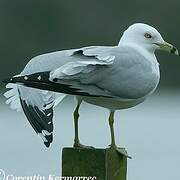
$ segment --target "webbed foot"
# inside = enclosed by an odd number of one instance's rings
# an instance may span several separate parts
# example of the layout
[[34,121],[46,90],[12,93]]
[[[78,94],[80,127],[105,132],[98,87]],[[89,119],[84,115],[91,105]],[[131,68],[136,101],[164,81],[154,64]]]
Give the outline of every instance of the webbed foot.
[[120,154],[125,156],[130,159],[132,159],[132,157],[130,157],[125,149],[126,148],[122,148],[115,146],[117,145],[110,145],[110,149],[114,149],[116,151]]
[[87,146],[80,143],[74,143],[73,147],[76,148],[89,149],[93,149],[95,148],[91,146]]

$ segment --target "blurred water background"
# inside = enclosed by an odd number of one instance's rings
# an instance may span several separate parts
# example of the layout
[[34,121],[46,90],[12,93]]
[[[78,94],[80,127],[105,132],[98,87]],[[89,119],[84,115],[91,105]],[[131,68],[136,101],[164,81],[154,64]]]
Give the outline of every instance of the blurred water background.
[[[180,23],[180,16],[179,11],[180,5],[180,1],[176,0],[168,1],[158,0],[146,1],[142,0],[126,1],[106,1],[108,0],[97,1],[69,0],[65,1],[55,0],[51,1],[45,0],[32,0],[28,1],[20,0],[9,1],[5,0],[0,0],[0,78],[3,79],[19,73],[30,59],[37,55],[58,50],[81,47],[91,45],[116,45],[124,30],[133,23],[138,22],[143,22],[155,26],[161,33],[164,39],[180,48],[180,35],[179,31]],[[179,154],[180,150],[180,133],[179,129],[180,125],[180,100],[179,91],[180,85],[179,80],[180,74],[179,70],[180,64],[180,58],[163,52],[157,52],[157,56],[159,60],[161,69],[161,81],[158,89],[155,94],[142,104],[134,108],[117,112],[116,115],[115,127],[117,142],[120,145],[126,147],[133,159],[128,161],[128,180],[146,180],[159,179],[167,180],[171,179],[176,180],[180,180],[180,158]],[[58,106],[55,111],[54,123],[55,127],[54,137],[54,141],[50,149],[46,149],[41,140],[34,132],[28,123],[24,115],[11,110],[5,104],[5,98],[1,95],[5,91],[4,84],[1,84],[0,113],[0,139],[1,143],[0,148],[0,168],[11,174],[22,176],[23,175],[47,175],[52,174],[59,175],[61,164],[61,151],[63,147],[72,145],[73,141],[73,127],[72,114],[75,104],[72,97],[66,98],[63,103]],[[80,134],[82,142],[86,144],[101,148],[107,147],[110,141],[108,124],[107,120],[108,116],[108,110],[84,103],[81,108],[80,129]]]

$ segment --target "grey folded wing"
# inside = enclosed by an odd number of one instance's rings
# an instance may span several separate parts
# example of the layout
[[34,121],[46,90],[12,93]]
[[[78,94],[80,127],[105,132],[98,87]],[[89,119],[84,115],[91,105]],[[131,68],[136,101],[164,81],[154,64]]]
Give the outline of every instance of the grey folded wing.
[[106,74],[106,70],[114,63],[115,56],[109,55],[100,51],[98,54],[98,48],[85,48],[79,49],[73,52],[71,56],[79,60],[68,62],[52,71],[41,72],[28,75],[20,76],[12,78],[11,83],[15,83],[22,84],[26,86],[46,90],[64,93],[69,94],[84,96],[92,96],[97,97],[99,96],[112,98],[116,96],[106,90],[101,88],[96,85],[97,82],[104,78]]
[[[52,93],[52,91],[68,94],[78,95],[83,96],[91,96],[98,97],[98,96],[111,98],[114,96],[109,92],[96,86],[95,82],[99,81],[103,76],[102,69],[105,69],[113,63],[115,57],[103,52],[107,49],[104,47],[87,47],[76,50],[63,51],[54,53],[46,54],[31,60],[21,74],[12,78],[5,82],[11,83],[15,83],[11,90],[6,93],[6,97],[10,99],[6,101],[14,106],[15,102],[18,102],[18,108],[20,104],[29,122],[35,131],[40,135],[43,140],[45,144],[48,148],[53,139],[52,133],[53,131],[53,109],[55,102],[57,93]],[[64,59],[68,61],[65,64],[59,61]],[[65,96],[60,95],[61,99]],[[43,64],[43,59],[45,60]],[[45,90],[47,91],[40,91]]]

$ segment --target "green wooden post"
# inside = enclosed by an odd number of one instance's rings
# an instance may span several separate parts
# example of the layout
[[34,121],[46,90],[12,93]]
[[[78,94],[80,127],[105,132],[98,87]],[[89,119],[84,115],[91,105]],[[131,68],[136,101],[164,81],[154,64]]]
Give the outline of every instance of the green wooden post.
[[75,176],[92,177],[96,177],[96,180],[126,180],[127,166],[127,157],[118,153],[114,150],[107,148],[109,149],[89,149],[69,148],[63,148],[62,157],[62,176],[74,177]]

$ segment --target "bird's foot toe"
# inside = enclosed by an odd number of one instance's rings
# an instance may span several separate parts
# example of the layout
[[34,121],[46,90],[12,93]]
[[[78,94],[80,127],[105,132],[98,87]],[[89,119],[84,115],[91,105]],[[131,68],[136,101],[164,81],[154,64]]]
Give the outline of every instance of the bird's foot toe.
[[73,147],[75,148],[88,149],[94,149],[94,147],[93,146],[89,146],[78,143],[74,143]]
[[110,148],[115,150],[120,154],[125,156],[130,159],[132,159],[132,157],[130,157],[125,149],[126,148],[121,148],[116,146],[115,144],[114,146],[110,146]]

